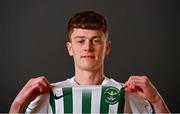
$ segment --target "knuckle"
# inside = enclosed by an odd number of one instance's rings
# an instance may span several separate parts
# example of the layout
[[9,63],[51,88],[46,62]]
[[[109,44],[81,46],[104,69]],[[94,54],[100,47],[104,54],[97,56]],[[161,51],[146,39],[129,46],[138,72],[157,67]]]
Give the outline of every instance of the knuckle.
[[45,79],[45,76],[40,76],[40,78]]
[[130,75],[129,80],[132,80],[133,78],[133,76],[131,76]]
[[45,79],[47,77],[43,76],[39,76],[43,79]]
[[28,82],[32,82],[34,79],[35,78],[30,78]]
[[36,84],[35,82],[35,87],[40,87],[41,85],[40,81],[39,83],[38,81]]
[[146,75],[144,78],[144,85],[147,86],[148,86],[149,82],[149,80]]
[[38,83],[39,82],[43,82],[41,81],[45,80],[45,77],[41,76],[37,78]]
[[46,79],[46,77],[44,76],[40,76],[40,80],[43,81],[47,80]]
[[147,76],[142,76],[145,81],[148,81],[149,80]]
[[145,87],[149,86],[148,85],[148,82],[146,80],[144,83]]
[[45,78],[44,76],[39,76],[40,81],[41,80]]

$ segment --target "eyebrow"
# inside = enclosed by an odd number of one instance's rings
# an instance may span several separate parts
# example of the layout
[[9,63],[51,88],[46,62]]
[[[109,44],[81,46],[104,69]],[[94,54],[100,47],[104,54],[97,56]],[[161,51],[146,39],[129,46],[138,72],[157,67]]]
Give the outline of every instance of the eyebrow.
[[85,36],[78,36],[74,37],[74,39],[81,38],[85,38]]
[[[74,37],[75,39],[80,38],[85,39],[83,38],[87,38],[84,36],[78,36]],[[93,36],[92,39],[97,38],[101,38],[101,37],[97,35],[98,36]]]

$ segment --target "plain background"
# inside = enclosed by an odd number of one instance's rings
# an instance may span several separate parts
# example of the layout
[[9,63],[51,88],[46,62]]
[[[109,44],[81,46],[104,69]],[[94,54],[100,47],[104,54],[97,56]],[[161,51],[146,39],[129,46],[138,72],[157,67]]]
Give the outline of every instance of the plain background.
[[112,42],[112,50],[110,54],[106,59],[105,64],[105,76],[113,78],[120,82],[124,82],[128,79],[129,75],[148,75],[150,79],[159,91],[166,102],[169,108],[173,112],[180,112],[180,88],[180,78],[178,73],[179,69],[179,48],[178,44],[179,30],[179,13],[178,8],[180,4],[172,0],[1,0],[0,3],[0,112],[8,112],[12,101],[23,86],[29,79],[37,76],[44,75],[48,78],[50,82],[57,82],[73,76],[74,72],[73,60],[68,54],[65,45],[67,38],[67,24],[69,17],[73,15],[76,12],[83,10],[94,10],[103,14],[107,19],[109,27],[109,37]]

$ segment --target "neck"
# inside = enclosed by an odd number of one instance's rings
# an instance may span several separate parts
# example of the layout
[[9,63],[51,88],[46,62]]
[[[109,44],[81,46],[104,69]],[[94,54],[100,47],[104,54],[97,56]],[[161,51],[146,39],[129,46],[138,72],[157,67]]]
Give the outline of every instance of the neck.
[[80,70],[76,69],[75,72],[75,81],[80,85],[100,85],[104,79],[103,69],[101,70],[94,71]]

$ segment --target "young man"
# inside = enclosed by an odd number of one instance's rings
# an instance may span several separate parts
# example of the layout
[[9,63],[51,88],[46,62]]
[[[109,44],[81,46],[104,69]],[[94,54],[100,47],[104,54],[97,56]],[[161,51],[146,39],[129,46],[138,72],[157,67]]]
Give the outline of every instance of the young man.
[[[93,11],[81,11],[83,12],[76,13],[70,20],[68,24],[69,40],[67,43],[67,48],[70,56],[72,56],[74,60],[75,76],[70,79],[53,84],[50,84],[48,80],[44,76],[40,77],[29,80],[23,88],[16,97],[11,106],[10,112],[14,113],[23,112],[24,108],[31,102],[26,111],[27,113],[36,112],[48,112],[48,103],[50,96],[51,90],[55,91],[55,89],[59,88],[68,87],[72,87],[80,85],[104,85],[109,84],[113,85],[122,86],[122,85],[112,79],[107,78],[104,74],[104,62],[105,56],[109,54],[111,47],[111,43],[108,38],[108,34],[107,25],[105,18],[101,15]],[[154,107],[155,112],[162,113],[170,113],[165,103],[158,92],[155,88],[150,81],[147,76],[130,76],[130,78],[124,83],[122,88],[125,88],[125,99],[124,112],[148,113],[152,111],[152,107]],[[94,111],[94,113],[102,113],[98,112]],[[151,108],[144,108],[149,106]]]

